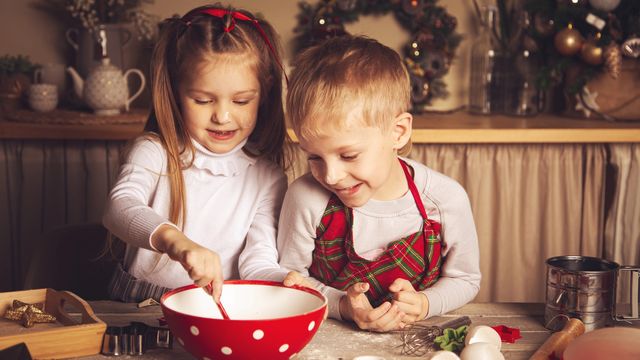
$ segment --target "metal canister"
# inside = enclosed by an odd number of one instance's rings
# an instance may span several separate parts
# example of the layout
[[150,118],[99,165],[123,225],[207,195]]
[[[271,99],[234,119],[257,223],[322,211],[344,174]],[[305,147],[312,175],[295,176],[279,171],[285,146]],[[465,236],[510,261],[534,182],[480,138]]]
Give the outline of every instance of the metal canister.
[[[581,319],[585,325],[587,331],[606,326],[613,319],[618,320],[616,305],[616,292],[618,272],[621,268],[616,262],[594,257],[582,256],[560,256],[547,259],[546,305],[545,310],[545,323],[549,324],[557,315],[564,315]],[[632,312],[631,316],[622,317],[626,320],[638,320],[638,288],[636,284],[635,293],[632,285],[631,304]],[[623,269],[632,271],[637,282],[638,269],[626,267]]]

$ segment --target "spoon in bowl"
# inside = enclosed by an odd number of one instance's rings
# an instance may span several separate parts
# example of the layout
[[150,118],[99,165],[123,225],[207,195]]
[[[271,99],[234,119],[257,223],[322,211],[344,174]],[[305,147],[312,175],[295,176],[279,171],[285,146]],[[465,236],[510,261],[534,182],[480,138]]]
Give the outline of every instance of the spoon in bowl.
[[[230,320],[230,318],[221,302],[222,301],[216,301],[214,298],[214,301],[216,304],[218,308],[218,309],[222,316],[224,320]],[[211,283],[208,283],[206,287],[209,293],[212,294],[213,291]]]

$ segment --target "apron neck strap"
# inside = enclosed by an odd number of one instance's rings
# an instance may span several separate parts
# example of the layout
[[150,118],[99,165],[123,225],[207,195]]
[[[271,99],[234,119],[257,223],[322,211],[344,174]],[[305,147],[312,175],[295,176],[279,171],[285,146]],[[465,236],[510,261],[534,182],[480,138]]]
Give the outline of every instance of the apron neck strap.
[[412,177],[407,164],[402,159],[398,158],[405,175],[409,189],[413,196],[415,202],[418,208],[423,219],[427,221],[427,214],[420,196]]

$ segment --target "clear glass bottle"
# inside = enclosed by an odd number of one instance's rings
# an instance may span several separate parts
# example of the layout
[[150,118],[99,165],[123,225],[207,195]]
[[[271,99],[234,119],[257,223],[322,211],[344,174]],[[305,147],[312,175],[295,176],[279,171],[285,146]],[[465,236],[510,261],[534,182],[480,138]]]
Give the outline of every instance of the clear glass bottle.
[[537,115],[539,98],[538,89],[535,82],[537,68],[536,59],[533,53],[526,49],[522,49],[515,55],[515,64],[517,71],[517,77],[514,82],[515,86],[514,93],[515,97],[507,110],[508,115],[525,116],[530,116]]
[[489,114],[497,110],[497,104],[493,103],[497,90],[494,75],[494,71],[496,56],[501,51],[495,35],[499,29],[496,28],[497,12],[496,6],[485,6],[483,9],[482,27],[480,35],[473,44],[471,48],[471,56],[470,60],[471,64],[469,96],[469,112],[477,114]]

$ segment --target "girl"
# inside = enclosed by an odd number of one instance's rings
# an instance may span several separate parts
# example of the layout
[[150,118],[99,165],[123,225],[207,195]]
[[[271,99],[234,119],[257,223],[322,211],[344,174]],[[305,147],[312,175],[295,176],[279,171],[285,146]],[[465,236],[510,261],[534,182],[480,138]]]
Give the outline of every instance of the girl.
[[157,300],[167,290],[194,282],[199,286],[211,285],[214,300],[219,301],[223,278],[274,278],[273,269],[278,267],[275,240],[279,211],[287,184],[283,169],[286,133],[281,96],[283,71],[279,58],[279,47],[274,30],[266,21],[257,19],[247,11],[216,6],[198,7],[180,18],[167,19],[163,24],[160,38],[153,52],[151,64],[153,111],[146,127],[147,132],[133,143],[110,196],[103,223],[114,235],[128,243],[123,264],[116,271],[109,287],[111,298],[128,302],[139,301],[152,297]]

